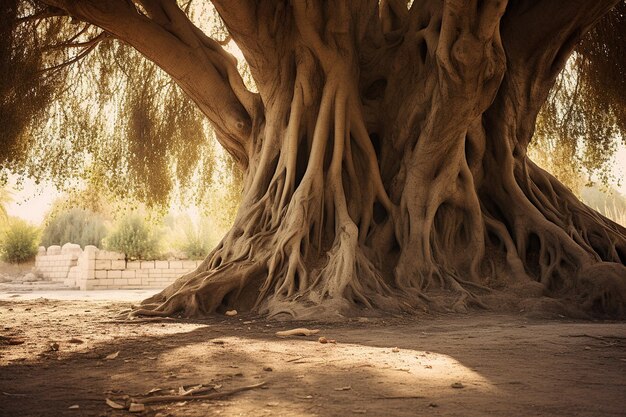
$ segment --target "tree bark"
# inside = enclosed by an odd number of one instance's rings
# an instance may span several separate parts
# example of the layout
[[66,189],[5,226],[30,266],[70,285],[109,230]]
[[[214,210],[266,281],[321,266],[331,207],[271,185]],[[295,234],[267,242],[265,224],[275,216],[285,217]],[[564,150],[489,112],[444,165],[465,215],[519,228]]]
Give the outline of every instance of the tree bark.
[[[537,1],[415,1],[409,10],[401,0],[346,2],[340,0],[275,2],[213,1],[246,59],[259,89],[258,96],[243,90],[224,54],[200,34],[166,1],[140,1],[150,19],[142,16],[123,22],[104,18],[106,8],[78,9],[77,13],[130,43],[174,76],[217,126],[223,143],[246,171],[242,202],[232,229],[201,266],[144,303],[134,314],[196,316],[233,308],[270,314],[287,313],[299,318],[339,317],[363,308],[397,311],[437,307],[462,311],[471,305],[485,306],[480,294],[539,281],[547,294],[569,300],[596,314],[624,315],[626,304],[626,230],[583,205],[560,182],[527,159],[526,148],[531,140],[537,113],[576,42],[616,1],[579,2]],[[219,51],[194,65],[192,72],[162,57],[165,41],[184,45]],[[143,24],[154,36],[148,42],[126,26]],[[211,100],[224,94],[224,111]],[[60,8],[65,0],[49,0]]]

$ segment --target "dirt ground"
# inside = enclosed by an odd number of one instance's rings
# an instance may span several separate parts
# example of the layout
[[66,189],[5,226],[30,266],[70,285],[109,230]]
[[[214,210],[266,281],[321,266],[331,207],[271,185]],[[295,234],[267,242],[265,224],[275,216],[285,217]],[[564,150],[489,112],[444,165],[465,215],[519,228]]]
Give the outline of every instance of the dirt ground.
[[[626,416],[626,323],[578,321],[557,317],[548,319],[480,312],[464,314],[382,318],[357,318],[340,324],[268,321],[250,316],[218,316],[205,320],[169,320],[117,323],[114,316],[131,305],[127,302],[99,300],[54,300],[5,294],[0,301],[0,416],[129,416],[131,412],[113,409],[104,402],[108,398],[123,404],[126,399],[160,388],[153,396],[203,384],[216,393],[264,382],[263,386],[216,400],[191,400],[149,404],[136,415],[151,416],[479,416]],[[313,336],[277,337],[275,332],[298,327],[321,330]],[[319,336],[335,339],[337,343],[319,343]]]

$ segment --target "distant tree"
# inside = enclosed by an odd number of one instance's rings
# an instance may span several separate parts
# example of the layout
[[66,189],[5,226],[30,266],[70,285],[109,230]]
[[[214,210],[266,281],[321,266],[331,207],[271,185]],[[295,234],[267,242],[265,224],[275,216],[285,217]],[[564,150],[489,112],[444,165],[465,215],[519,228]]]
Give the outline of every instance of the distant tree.
[[106,237],[107,231],[104,221],[98,214],[87,210],[74,208],[68,211],[58,213],[49,220],[42,233],[41,244],[47,247],[51,245],[62,245],[66,243],[74,243],[83,247],[90,245],[101,247],[102,240]]
[[145,220],[144,216],[136,213],[123,216],[116,224],[105,240],[105,245],[106,249],[119,252],[124,253],[128,259],[141,259],[145,260],[154,259],[160,255],[160,236],[158,230]]

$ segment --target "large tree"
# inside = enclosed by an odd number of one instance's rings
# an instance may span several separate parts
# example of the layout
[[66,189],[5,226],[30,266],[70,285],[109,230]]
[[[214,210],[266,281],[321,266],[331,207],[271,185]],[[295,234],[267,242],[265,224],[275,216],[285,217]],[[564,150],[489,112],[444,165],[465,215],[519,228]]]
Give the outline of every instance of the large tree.
[[[88,22],[83,31],[49,48],[79,50],[68,62],[51,67],[55,71],[87,55],[101,42],[115,39],[136,49],[169,75],[212,123],[218,139],[244,174],[242,202],[231,230],[197,270],[184,276],[145,303],[136,314],[194,316],[230,308],[308,317],[348,314],[359,307],[390,311],[409,310],[437,305],[458,310],[482,304],[480,295],[490,291],[541,285],[546,294],[572,301],[592,313],[623,315],[626,309],[626,230],[585,206],[563,185],[527,157],[538,114],[558,76],[580,40],[619,2],[615,0],[482,0],[349,1],[331,0],[254,1],[212,0],[229,36],[226,40],[208,36],[190,16],[193,3],[178,4],[175,0],[44,0],[29,2],[11,0],[15,7],[10,33],[16,39],[16,25],[31,24],[34,36],[44,30],[31,23],[49,19],[59,26]],[[231,37],[241,51],[257,88],[252,92],[238,71],[237,60],[222,47]],[[36,88],[16,91],[33,102],[50,100],[52,87],[38,79]],[[620,2],[610,36],[623,40],[624,2]],[[623,96],[617,93],[617,118],[623,117]],[[591,49],[600,54],[608,49],[602,43]],[[142,92],[140,104],[157,95]],[[145,116],[138,129],[149,130]]]

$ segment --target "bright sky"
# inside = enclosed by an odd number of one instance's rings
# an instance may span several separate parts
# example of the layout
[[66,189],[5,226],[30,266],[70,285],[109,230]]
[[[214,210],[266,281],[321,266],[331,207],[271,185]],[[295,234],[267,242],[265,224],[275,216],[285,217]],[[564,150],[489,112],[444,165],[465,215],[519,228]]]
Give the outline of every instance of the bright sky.
[[16,178],[11,176],[7,188],[11,194],[12,201],[6,207],[7,211],[10,216],[19,217],[35,224],[40,224],[44,218],[45,214],[49,211],[54,200],[62,196],[53,185],[48,183],[37,185],[30,179],[25,180],[21,189],[16,188]]

